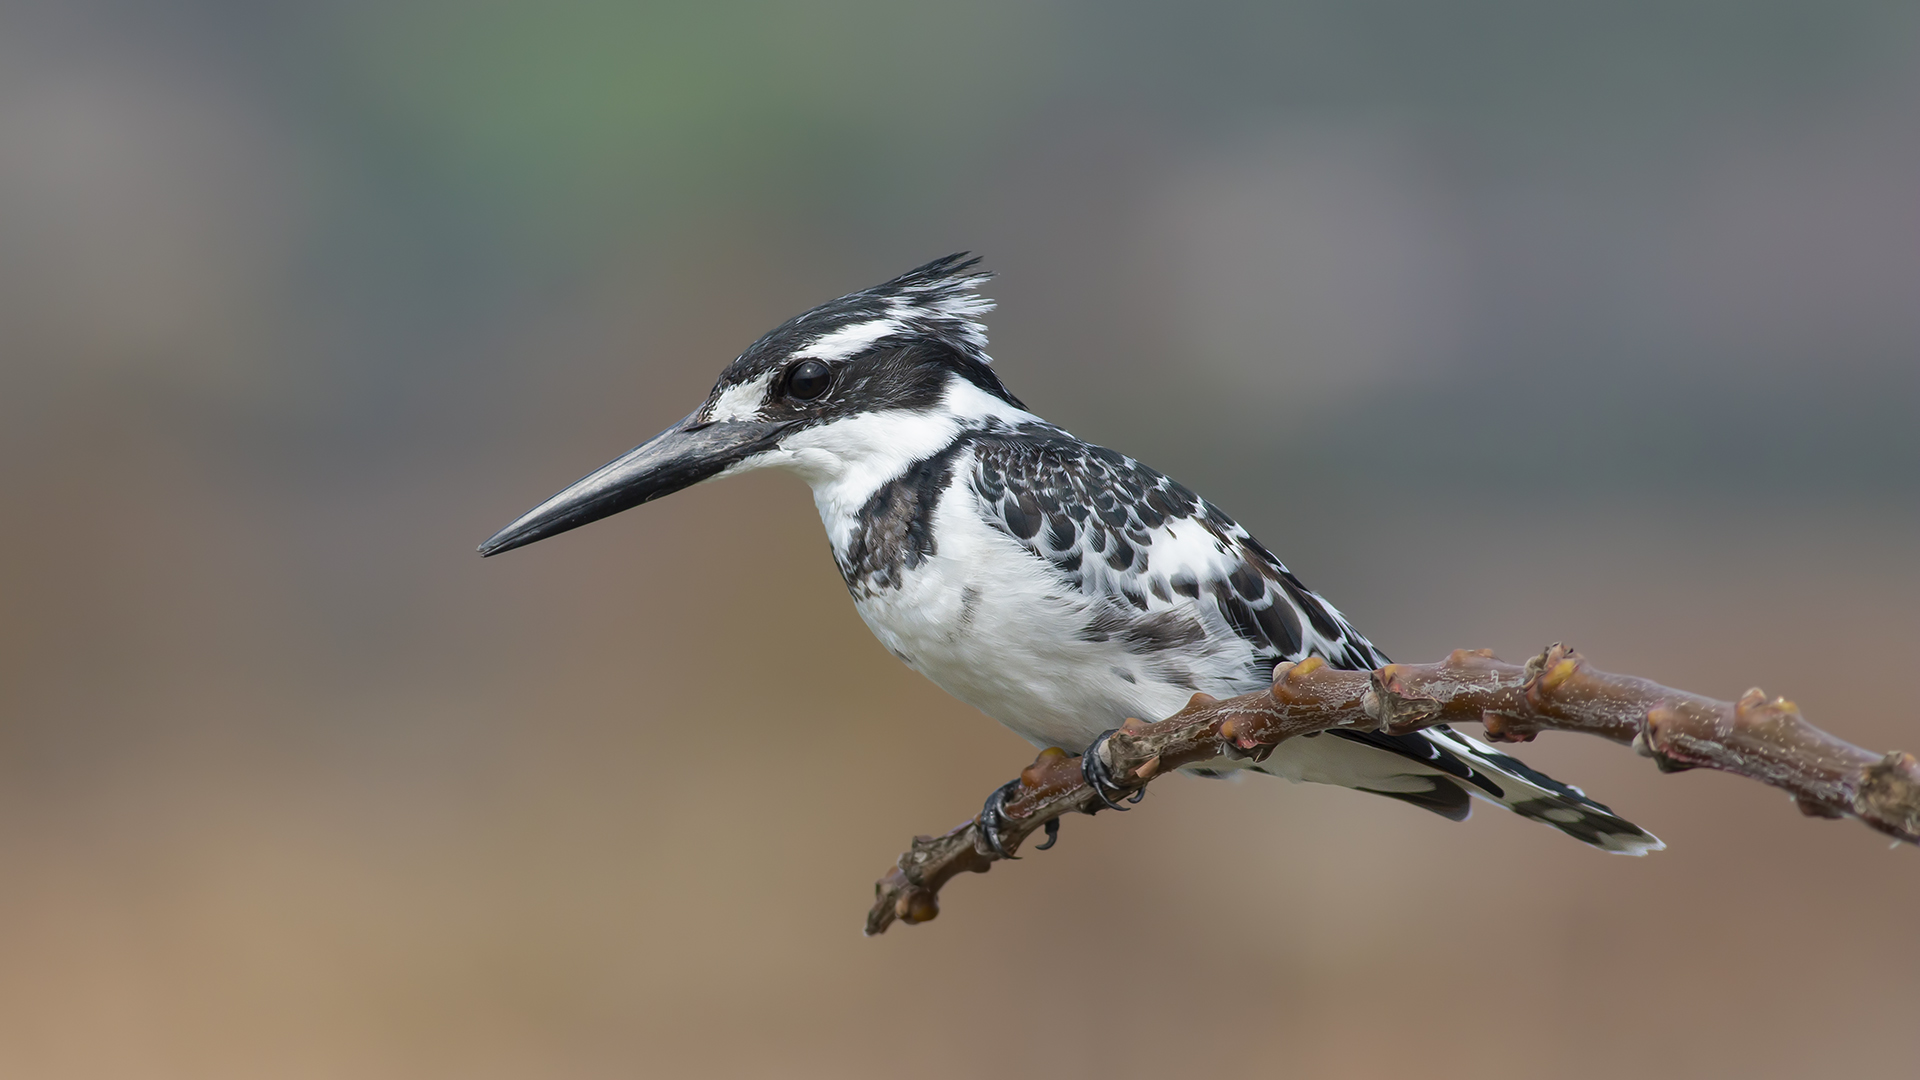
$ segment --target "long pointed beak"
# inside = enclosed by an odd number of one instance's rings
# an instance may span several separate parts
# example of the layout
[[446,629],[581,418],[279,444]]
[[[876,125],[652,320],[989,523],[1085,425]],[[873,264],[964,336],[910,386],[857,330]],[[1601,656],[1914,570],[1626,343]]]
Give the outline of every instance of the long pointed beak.
[[498,554],[578,527],[682,489],[712,477],[749,456],[771,446],[789,425],[749,421],[695,422],[692,414],[620,457],[599,468],[531,510],[487,540],[477,549],[483,557]]

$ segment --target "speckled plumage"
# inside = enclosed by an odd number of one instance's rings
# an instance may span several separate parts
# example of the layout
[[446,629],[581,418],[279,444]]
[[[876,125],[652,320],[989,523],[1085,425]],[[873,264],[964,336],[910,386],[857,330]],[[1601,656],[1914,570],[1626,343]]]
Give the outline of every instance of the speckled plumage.
[[[1123,454],[1079,440],[1029,411],[1001,382],[988,357],[976,263],[954,255],[806,312],[768,333],[727,367],[708,399],[687,420],[534,510],[482,550],[503,550],[701,480],[767,467],[791,470],[809,483],[835,558],[861,617],[893,655],[1034,743],[1078,751],[1128,717],[1159,718],[1178,710],[1196,690],[1227,697],[1267,686],[1276,663],[1315,656],[1346,669],[1373,669],[1387,658],[1234,520],[1188,488]],[[1488,799],[1606,850],[1639,854],[1660,842],[1581,794],[1464,735],[1440,727],[1409,736],[1334,731],[1281,744],[1257,771],[1386,795],[1456,819],[1466,817],[1470,796]],[[675,438],[726,445],[725,460],[655,462]],[[803,400],[788,388],[794,370],[808,362],[828,365],[831,389]],[[622,478],[644,467],[676,477],[669,485]]]

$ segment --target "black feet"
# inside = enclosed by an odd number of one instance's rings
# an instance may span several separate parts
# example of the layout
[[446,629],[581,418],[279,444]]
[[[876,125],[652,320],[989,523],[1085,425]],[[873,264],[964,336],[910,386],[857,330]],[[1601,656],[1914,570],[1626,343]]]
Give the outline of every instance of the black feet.
[[[1135,787],[1119,783],[1104,758],[1103,749],[1117,728],[1101,733],[1080,757],[1080,767],[1086,783],[1103,807],[1124,811],[1129,807],[1121,803],[1138,804],[1145,795],[1145,786]],[[1016,858],[1002,836],[1008,825],[1005,805],[1016,793],[1023,781],[1016,779],[1001,786],[988,796],[975,823],[978,837],[987,850],[1003,859]],[[1059,823],[1056,817],[1043,823],[1047,841],[1036,846],[1035,850],[1048,850],[1058,841]],[[1042,754],[1041,761],[1064,756],[1063,751],[1052,749]]]
[[1042,827],[1047,839],[1043,843],[1036,845],[1034,850],[1041,851],[1050,849],[1057,841],[1059,834],[1059,818],[1053,818],[1046,821]]
[[[1111,770],[1106,763],[1103,752],[1107,740],[1119,729],[1111,729],[1098,736],[1081,756],[1082,773],[1089,787],[1105,807],[1121,811],[1128,809],[1117,801],[1119,797],[1127,795],[1126,789],[1114,780]],[[1139,803],[1144,796],[1146,788],[1140,786],[1125,800],[1129,803]]]
[[[989,795],[976,822],[976,830],[990,851],[1004,859],[1017,859],[1006,846],[1000,834],[1007,823],[1004,805],[1021,783],[1018,778],[1001,786]],[[1056,844],[1059,832],[1059,820],[1055,818],[1045,822],[1043,826],[1047,840],[1036,846],[1034,850],[1047,850]]]

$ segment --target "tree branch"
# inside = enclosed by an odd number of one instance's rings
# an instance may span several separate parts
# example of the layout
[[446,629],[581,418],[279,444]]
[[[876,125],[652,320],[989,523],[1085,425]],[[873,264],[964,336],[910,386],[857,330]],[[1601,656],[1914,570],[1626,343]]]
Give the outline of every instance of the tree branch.
[[[1272,689],[1224,700],[1197,693],[1183,710],[1155,724],[1132,719],[1105,744],[1106,762],[1125,788],[1138,789],[1175,768],[1221,758],[1262,760],[1287,738],[1337,728],[1407,733],[1438,724],[1480,723],[1491,742],[1528,742],[1543,730],[1580,731],[1631,746],[1665,772],[1705,767],[1745,776],[1788,791],[1804,814],[1832,818],[1852,816],[1897,839],[1920,844],[1920,763],[1909,753],[1876,754],[1840,740],[1807,723],[1794,703],[1751,689],[1734,703],[1707,698],[1634,677],[1599,672],[1572,650],[1557,643],[1522,666],[1503,663],[1486,650],[1459,650],[1436,665],[1391,664],[1372,672],[1335,670],[1316,657],[1277,668]],[[881,934],[896,920],[917,924],[937,916],[939,889],[960,872],[985,872],[999,857],[986,848],[972,820],[939,837],[918,837],[876,886],[876,901],[867,918],[866,934]],[[1002,840],[1010,853],[1046,823],[1070,812],[1093,813],[1103,804],[1083,778],[1078,759],[1056,748],[1043,751],[1021,775],[1019,791],[1006,801]]]

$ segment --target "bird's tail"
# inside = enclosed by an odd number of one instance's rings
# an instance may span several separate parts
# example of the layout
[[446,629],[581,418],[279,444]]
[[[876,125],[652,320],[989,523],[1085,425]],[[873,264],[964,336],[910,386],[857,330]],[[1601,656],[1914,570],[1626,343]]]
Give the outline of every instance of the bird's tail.
[[[1661,840],[1614,813],[1610,808],[1586,796],[1580,789],[1558,781],[1483,743],[1441,725],[1410,736],[1388,736],[1375,733],[1330,732],[1417,760],[1423,757],[1436,793],[1423,796],[1436,805],[1426,807],[1460,820],[1466,816],[1468,795],[1492,802],[1605,851],[1640,856],[1665,847]],[[1381,791],[1404,800],[1419,802],[1405,793]],[[1437,790],[1443,784],[1457,789],[1462,795]]]

